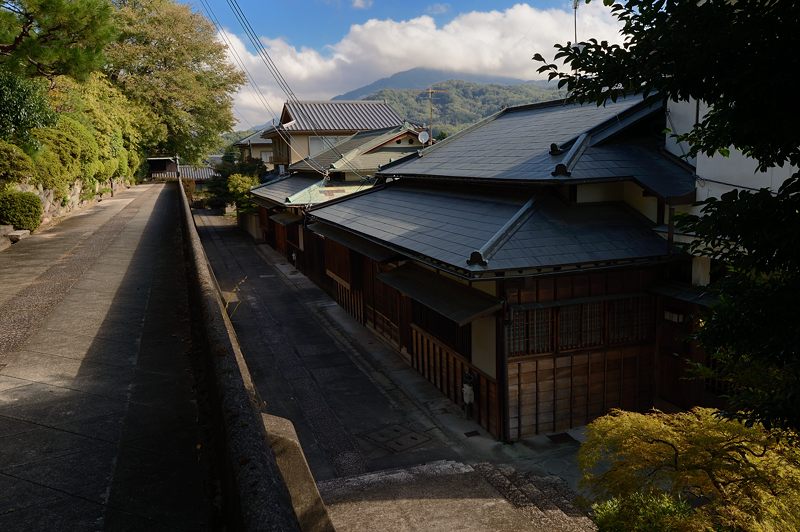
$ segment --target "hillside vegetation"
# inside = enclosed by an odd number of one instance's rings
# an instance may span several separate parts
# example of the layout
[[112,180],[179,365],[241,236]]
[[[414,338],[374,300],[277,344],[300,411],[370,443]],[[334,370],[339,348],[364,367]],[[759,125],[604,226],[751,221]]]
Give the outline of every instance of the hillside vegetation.
[[[433,88],[441,92],[433,93],[432,98],[434,135],[438,136],[442,132],[448,135],[455,133],[473,123],[506,107],[556,99],[564,96],[556,89],[546,88],[530,83],[507,86],[492,84],[481,84],[458,80],[451,80],[435,84]],[[427,91],[416,89],[383,89],[365,97],[365,99],[385,100],[403,117],[413,123],[424,124],[429,123],[429,101]]]

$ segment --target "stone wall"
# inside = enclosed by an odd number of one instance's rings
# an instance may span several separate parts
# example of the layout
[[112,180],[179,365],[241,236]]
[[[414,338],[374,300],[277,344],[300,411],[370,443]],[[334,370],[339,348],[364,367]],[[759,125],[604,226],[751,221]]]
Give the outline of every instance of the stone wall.
[[[48,227],[71,212],[94,204],[97,200],[108,196],[108,194],[96,195],[91,201],[80,198],[84,190],[82,181],[76,180],[70,187],[66,198],[62,198],[57,192],[51,189],[44,189],[41,185],[17,184],[16,189],[25,192],[32,192],[38,195],[42,202],[43,210],[42,227]],[[99,184],[95,192],[109,188],[114,192],[126,187],[124,180],[120,179],[113,179]]]

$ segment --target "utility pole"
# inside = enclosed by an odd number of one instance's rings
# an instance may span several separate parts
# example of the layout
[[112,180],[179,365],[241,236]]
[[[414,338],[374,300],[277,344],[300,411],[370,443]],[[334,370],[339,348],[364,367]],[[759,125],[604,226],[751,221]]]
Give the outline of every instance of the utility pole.
[[430,137],[428,142],[431,144],[433,143],[433,139],[432,124],[433,116],[432,97],[433,93],[445,93],[449,91],[441,89],[434,89],[430,87],[425,90],[428,94],[429,106],[429,135]]

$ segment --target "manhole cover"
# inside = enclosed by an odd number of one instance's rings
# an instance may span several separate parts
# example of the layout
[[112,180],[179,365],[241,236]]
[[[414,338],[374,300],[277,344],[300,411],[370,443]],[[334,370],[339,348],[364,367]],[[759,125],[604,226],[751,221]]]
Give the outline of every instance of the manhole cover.
[[398,452],[406,450],[414,447],[430,440],[429,436],[414,431],[401,425],[391,425],[367,434],[366,433],[365,438],[391,451]]

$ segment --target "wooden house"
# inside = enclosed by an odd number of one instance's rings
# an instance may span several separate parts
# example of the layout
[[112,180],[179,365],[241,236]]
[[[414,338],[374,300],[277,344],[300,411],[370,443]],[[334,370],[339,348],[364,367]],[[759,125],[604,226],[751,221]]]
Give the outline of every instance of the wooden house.
[[696,194],[694,168],[664,150],[664,101],[636,97],[597,107],[553,102],[508,108],[437,144],[379,171],[376,187],[309,209],[310,229],[323,239],[325,275],[334,283],[337,300],[357,318],[396,346],[408,362],[458,405],[469,399],[463,384],[469,384],[474,394],[473,416],[498,439],[514,440],[541,433],[560,432],[586,423],[614,407],[639,410],[652,406],[658,397],[685,384],[679,372],[659,373],[675,358],[676,323],[686,321],[700,300],[691,286],[692,261],[672,249],[672,212],[692,203]]
[[239,160],[244,161],[254,159],[262,161],[268,170],[273,170],[273,143],[272,139],[266,138],[262,138],[262,134],[268,129],[262,129],[238,141],[233,146],[239,150]]
[[261,138],[272,142],[272,159],[276,169],[282,174],[291,164],[299,162],[308,157],[314,157],[329,149],[334,145],[359,132],[397,127],[404,125],[404,121],[385,101],[358,100],[360,101],[314,101],[288,102],[284,104],[278,124],[264,130],[261,134]]
[[311,206],[323,204],[372,187],[374,183],[374,174],[383,165],[400,159],[421,149],[423,145],[419,141],[417,128],[404,123],[400,126],[359,132],[345,138],[329,149],[312,157],[308,157],[290,166],[287,174],[253,188],[250,195],[259,206],[256,239],[265,241],[287,257],[302,270],[321,284],[328,282],[318,265],[322,264],[321,241],[307,240],[312,236],[303,225],[303,213]]

